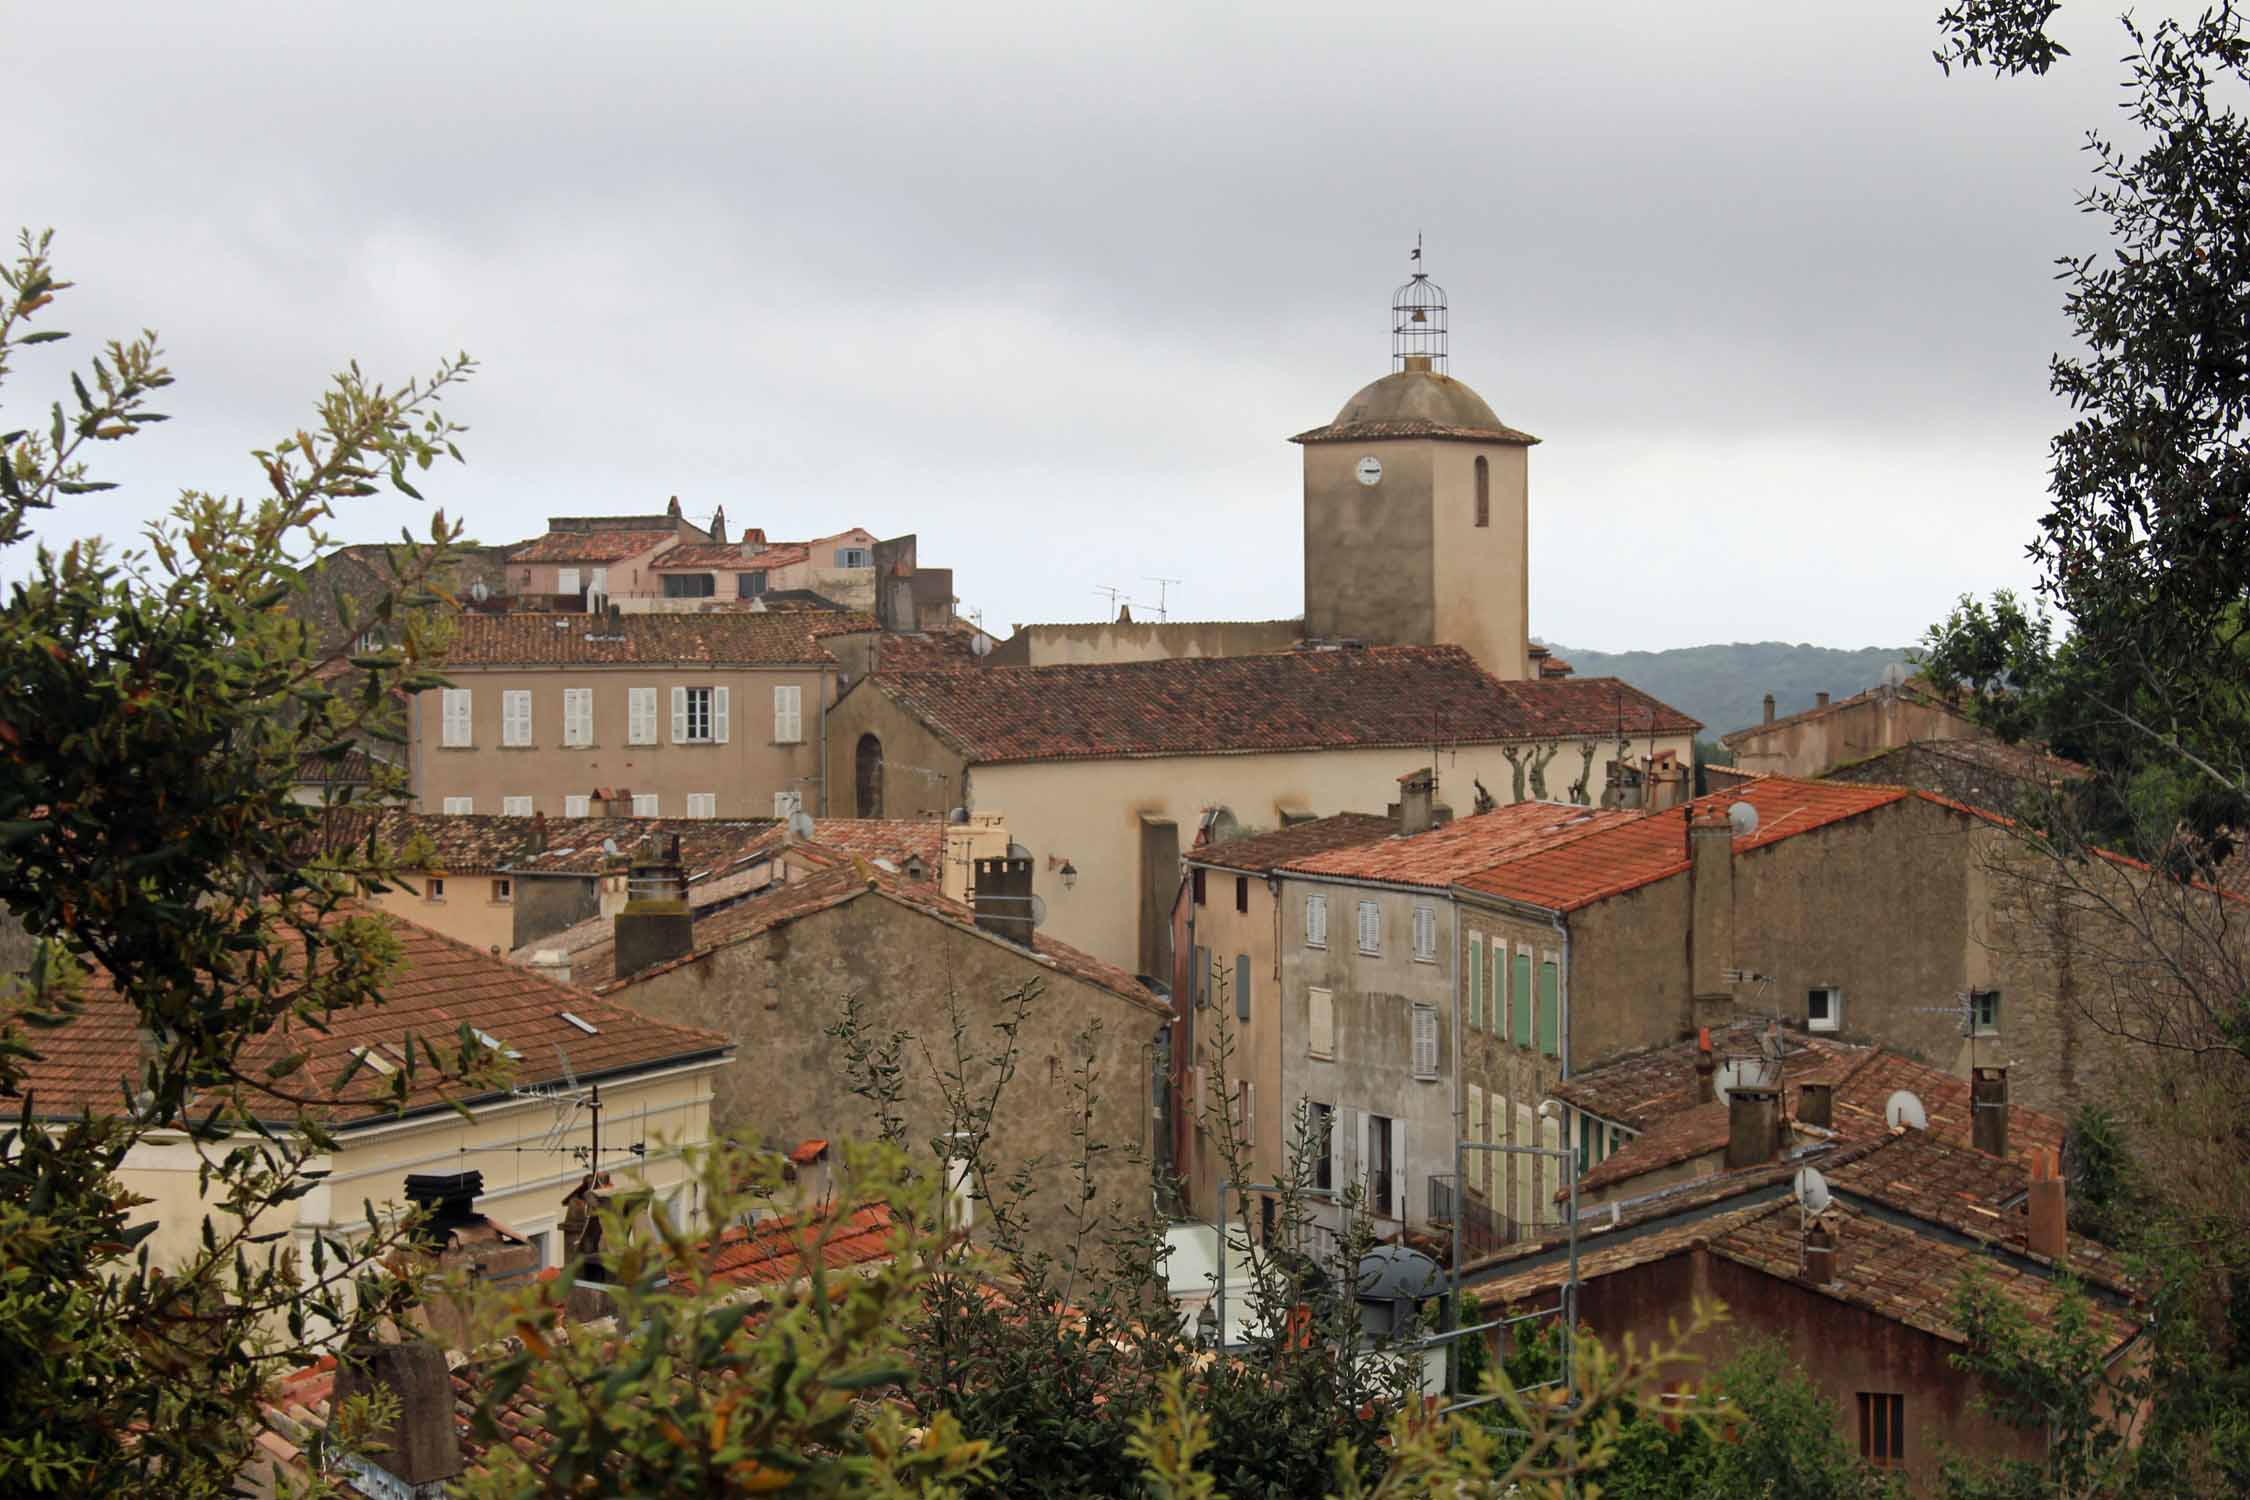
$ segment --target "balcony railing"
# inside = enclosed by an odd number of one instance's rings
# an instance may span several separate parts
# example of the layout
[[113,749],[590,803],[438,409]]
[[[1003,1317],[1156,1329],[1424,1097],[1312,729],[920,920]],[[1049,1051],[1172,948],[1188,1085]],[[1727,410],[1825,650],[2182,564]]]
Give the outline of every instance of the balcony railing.
[[1428,1181],[1430,1222],[1437,1227],[1452,1228],[1458,1218],[1462,1256],[1466,1259],[1477,1257],[1521,1239],[1520,1226],[1477,1195],[1460,1193],[1454,1174],[1433,1174]]

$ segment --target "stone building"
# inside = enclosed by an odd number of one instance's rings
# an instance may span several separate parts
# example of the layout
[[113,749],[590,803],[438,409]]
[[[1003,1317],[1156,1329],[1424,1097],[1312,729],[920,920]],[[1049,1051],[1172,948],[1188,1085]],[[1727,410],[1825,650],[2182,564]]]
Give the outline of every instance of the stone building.
[[1818,778],[1841,766],[1920,741],[1988,738],[1982,727],[1915,678],[1899,684],[1886,684],[1831,702],[1827,693],[1818,694],[1815,708],[1775,719],[1773,696],[1767,695],[1763,723],[1721,735],[1721,743],[1734,754],[1737,773],[1763,773],[1802,778]]
[[[911,1033],[903,1106],[907,1140],[916,1151],[954,1127],[942,1088],[919,1049],[941,1060],[953,1057],[956,1005],[971,1059],[990,1057],[995,1026],[1011,1020],[1023,1002],[1015,1078],[1003,1091],[984,1146],[999,1171],[1039,1162],[1030,1214],[1036,1240],[1054,1249],[1072,1238],[1074,1129],[1087,1102],[1086,1132],[1105,1147],[1092,1164],[1093,1207],[1114,1222],[1140,1222],[1153,1211],[1152,1160],[1159,1135],[1156,1048],[1168,1012],[1156,995],[1116,968],[1031,930],[1022,897],[1029,894],[1028,868],[1005,858],[978,872],[979,912],[860,863],[798,880],[737,904],[688,914],[684,899],[667,908],[629,904],[616,919],[612,940],[573,955],[572,980],[647,1014],[721,1031],[738,1047],[737,1062],[717,1079],[713,1110],[718,1129],[748,1128],[783,1148],[808,1138],[869,1138],[877,1129],[874,1105],[853,1093],[844,1043],[830,1033],[855,999],[870,1040]],[[970,1087],[988,1089],[993,1078],[980,1060],[970,1062]]]
[[839,812],[879,806],[886,817],[945,815],[952,809],[1004,808],[1014,837],[1034,856],[1052,934],[1137,973],[1170,973],[1170,921],[1185,849],[1208,818],[1246,831],[1391,801],[1401,772],[1429,764],[1434,746],[1445,781],[1460,799],[1599,798],[1612,760],[1668,750],[1685,760],[1697,723],[1613,678],[1499,682],[1457,646],[1393,646],[1097,665],[876,673],[851,685],[829,715],[828,777]]
[[2092,775],[2084,765],[2022,745],[2009,745],[1994,738],[1918,740],[1829,769],[1823,779],[1867,785],[1897,785],[1930,792],[1970,806],[2008,815],[2053,804],[2055,796],[2065,785]]

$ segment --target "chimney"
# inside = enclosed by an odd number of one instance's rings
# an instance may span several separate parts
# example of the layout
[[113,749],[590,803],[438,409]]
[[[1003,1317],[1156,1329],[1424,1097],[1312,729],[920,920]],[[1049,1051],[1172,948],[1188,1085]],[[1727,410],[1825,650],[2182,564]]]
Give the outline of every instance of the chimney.
[[431,1211],[423,1230],[424,1239],[441,1246],[450,1230],[463,1224],[476,1222],[483,1217],[475,1208],[474,1201],[483,1191],[482,1172],[472,1171],[443,1174],[408,1174],[404,1186],[406,1199],[417,1207]]
[[1981,1066],[1974,1069],[1972,1075],[1972,1143],[1977,1150],[1996,1157],[2007,1157],[2009,1110],[2006,1066]]
[[693,923],[679,851],[679,837],[674,834],[660,846],[660,851],[635,854],[628,878],[627,903],[614,919],[614,965],[616,977],[623,979],[692,952],[694,946]]
[[331,1400],[337,1409],[354,1396],[385,1389],[397,1400],[395,1421],[367,1435],[366,1461],[398,1480],[413,1494],[437,1493],[441,1483],[462,1473],[464,1466],[456,1415],[456,1399],[444,1351],[431,1342],[419,1340],[400,1343],[359,1342],[340,1360]]
[[1402,836],[1410,836],[1428,831],[1434,826],[1434,771],[1424,767],[1399,777],[1400,800],[1397,806],[1397,831]]
[[1729,1132],[1724,1165],[1729,1170],[1759,1165],[1775,1159],[1779,1142],[1777,1092],[1770,1088],[1738,1085],[1730,1090],[1728,1097]]
[[669,498],[667,513],[668,517],[674,519],[682,519],[683,513],[678,497],[674,495]]
[[722,505],[716,509],[709,527],[711,541],[717,545],[727,542],[725,513]]
[[1801,1124],[1828,1129],[1833,1128],[1833,1083],[1826,1080],[1800,1082],[1797,1119]]
[[1825,1218],[1817,1218],[1812,1223],[1805,1233],[1803,1278],[1807,1283],[1816,1286],[1832,1286],[1839,1280],[1840,1258],[1837,1238]]
[[1769,724],[1773,723],[1775,716],[1775,696],[1769,692],[1763,698],[1763,722]]
[[526,968],[557,984],[567,985],[571,984],[571,961],[569,951],[562,949],[546,948],[533,951],[523,963]]
[[536,811],[532,816],[529,843],[529,852],[536,854],[545,851],[547,847],[547,826],[544,811]]
[[2051,1148],[2039,1148],[2034,1151],[2026,1206],[2027,1224],[2027,1248],[2033,1253],[2059,1263],[2067,1260],[2067,1203],[2064,1184],[2060,1176],[2058,1153]]
[[1606,809],[1640,809],[1645,801],[1644,777],[1621,756],[1612,760],[1607,767],[1601,806]]
[[976,925],[983,930],[1019,946],[1031,947],[1033,928],[1032,859],[1002,856],[975,859],[973,901]]
[[1689,812],[1687,835],[1691,900],[1690,951],[1694,1022],[1706,1023],[1715,1016],[1723,1020],[1731,1015],[1735,992],[1726,972],[1732,965],[1733,912],[1732,825],[1724,809],[1714,806]]
[[1818,691],[1816,695],[1816,708],[1826,708],[1830,701],[1830,694],[1826,691]]
[[1715,1061],[1709,1027],[1700,1029],[1695,1063],[1696,1085],[1696,1100],[1700,1105],[1715,1102]]

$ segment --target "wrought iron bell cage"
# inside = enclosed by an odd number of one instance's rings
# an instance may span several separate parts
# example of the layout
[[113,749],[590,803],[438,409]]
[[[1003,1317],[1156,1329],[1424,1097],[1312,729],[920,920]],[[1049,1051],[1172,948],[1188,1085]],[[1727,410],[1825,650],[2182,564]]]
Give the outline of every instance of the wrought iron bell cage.
[[1430,280],[1426,273],[1417,272],[1393,294],[1393,370],[1406,370],[1410,358],[1425,359],[1430,370],[1444,372],[1448,355],[1447,307],[1445,290]]

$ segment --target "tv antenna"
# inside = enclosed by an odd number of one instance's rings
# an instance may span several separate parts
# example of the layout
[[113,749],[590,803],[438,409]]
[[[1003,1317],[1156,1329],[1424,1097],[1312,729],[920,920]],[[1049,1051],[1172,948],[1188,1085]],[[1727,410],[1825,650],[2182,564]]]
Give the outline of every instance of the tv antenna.
[[1130,605],[1130,601],[1123,590],[1111,585],[1096,585],[1093,591],[1106,596],[1109,604],[1109,617],[1112,621],[1116,619],[1120,602]]
[[1160,623],[1167,618],[1168,585],[1183,582],[1181,578],[1169,578],[1153,575],[1145,575],[1145,581],[1156,581],[1159,585],[1159,600],[1157,606],[1157,617]]

